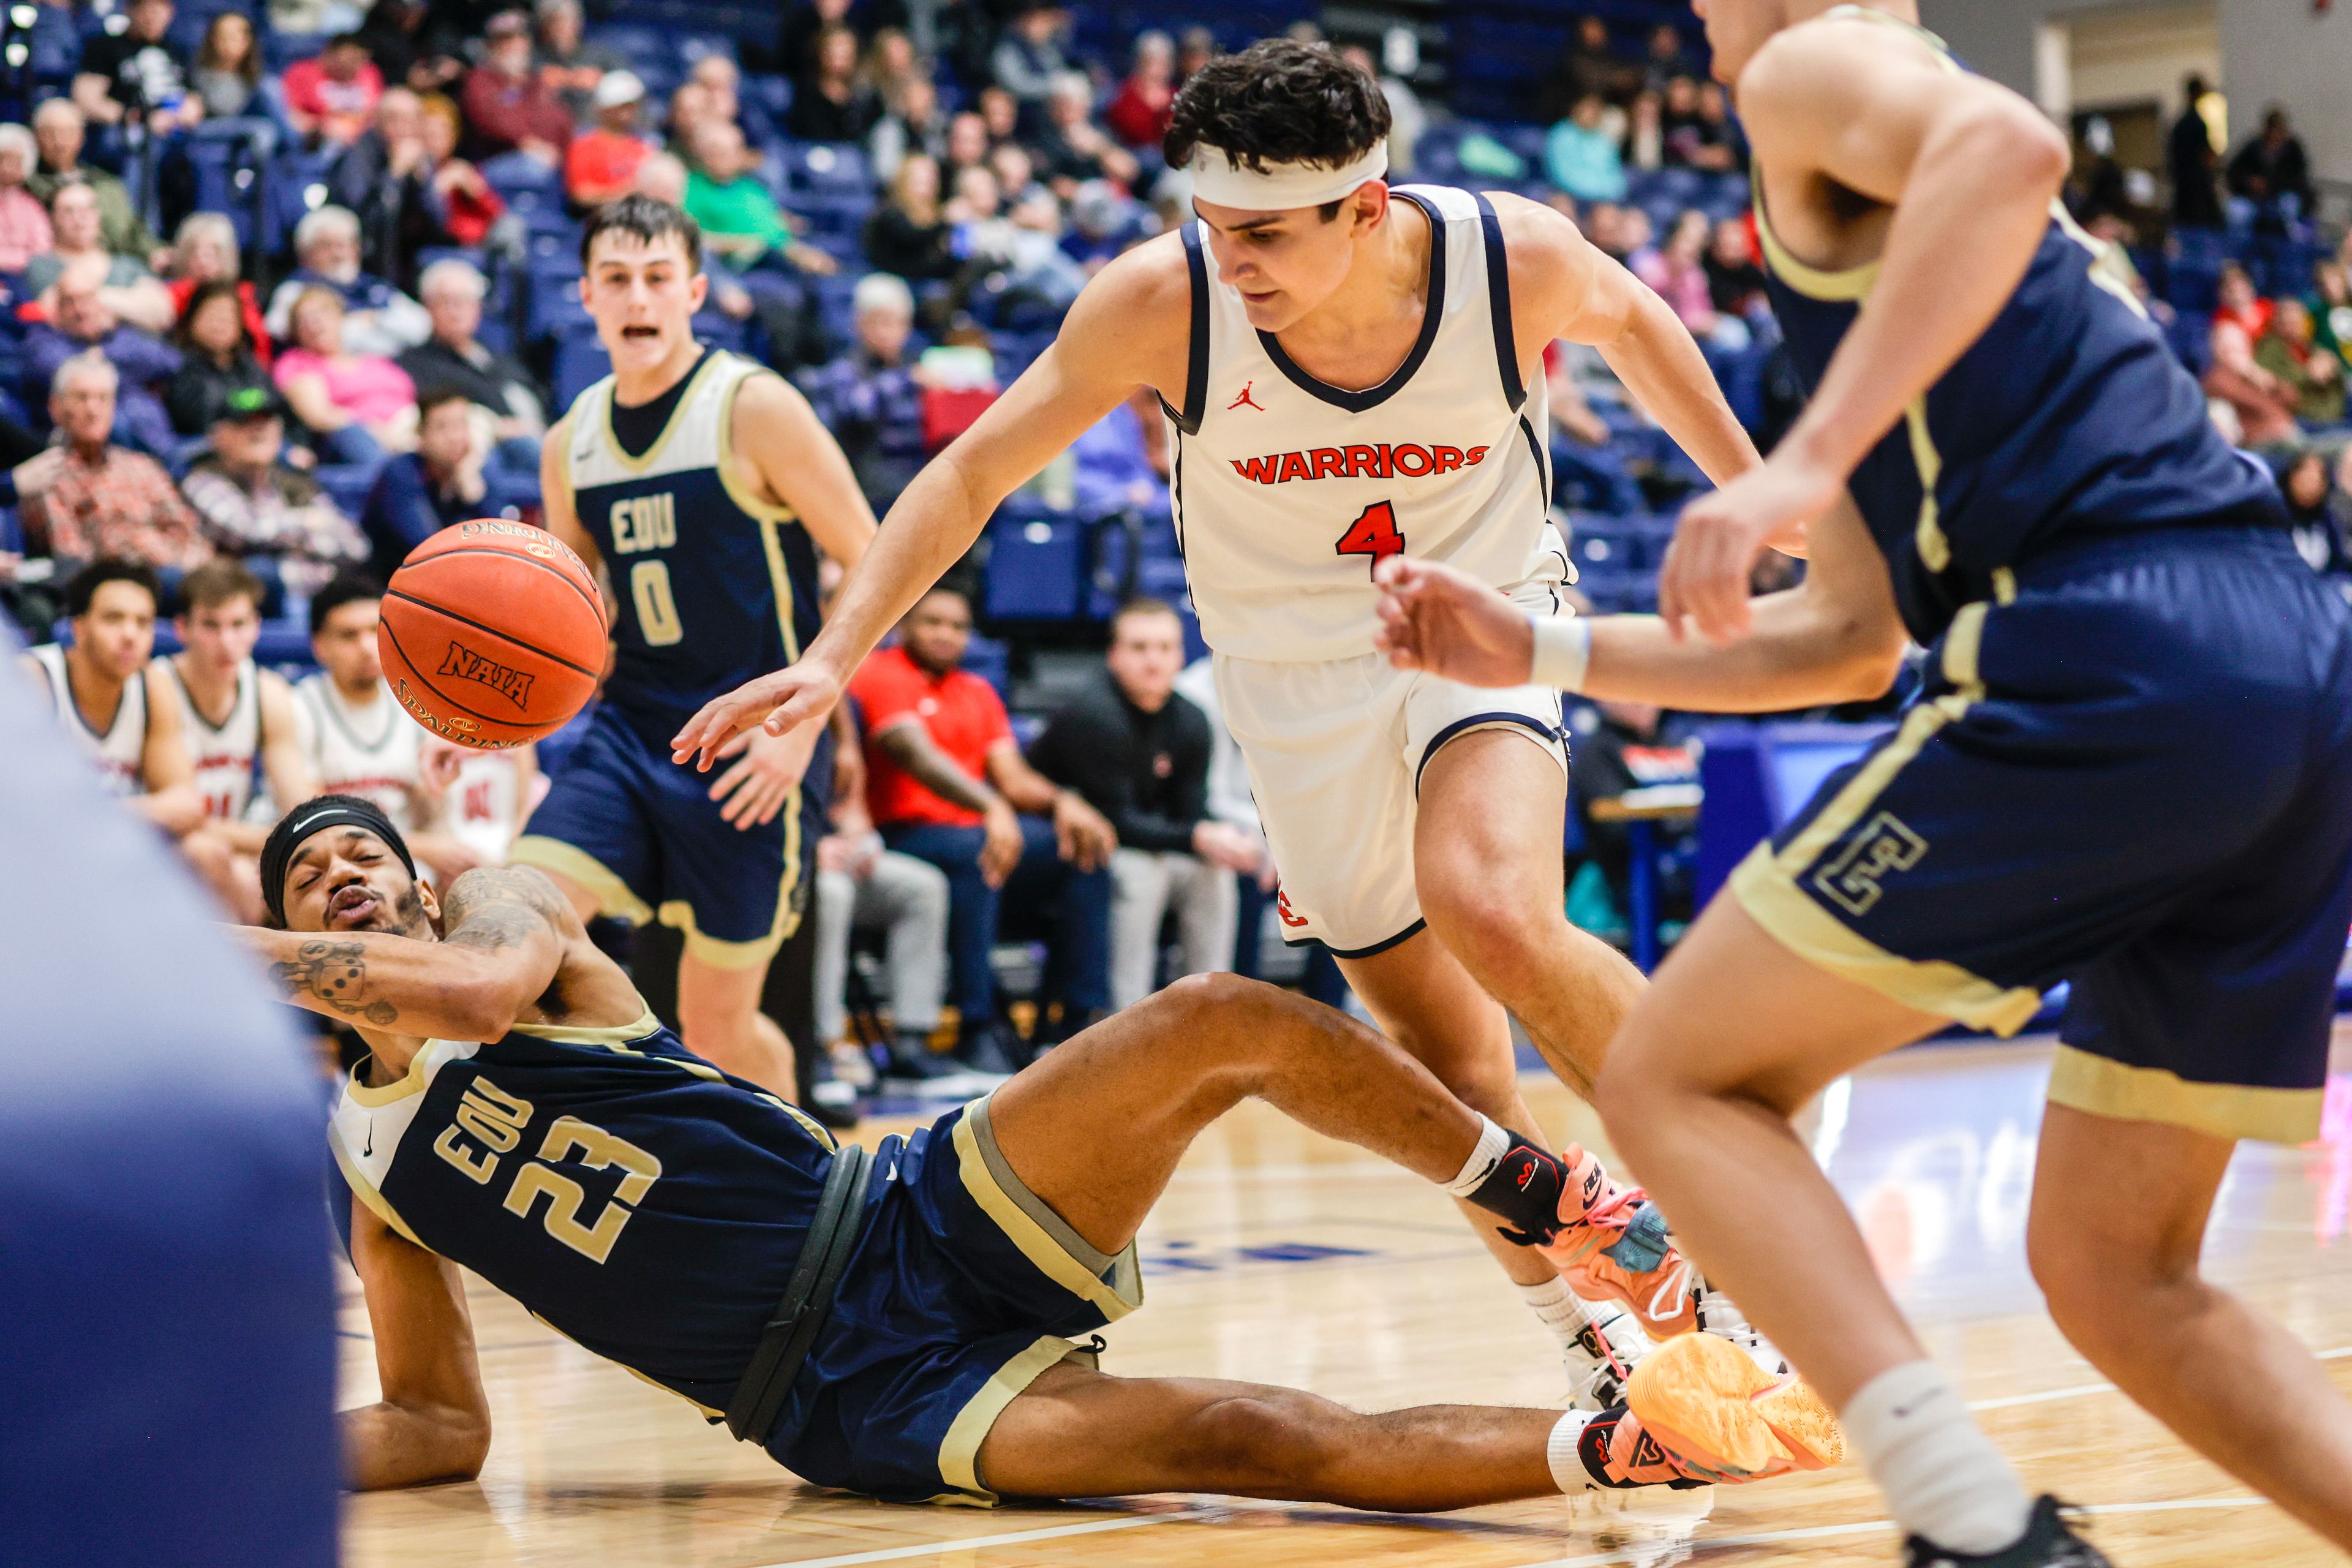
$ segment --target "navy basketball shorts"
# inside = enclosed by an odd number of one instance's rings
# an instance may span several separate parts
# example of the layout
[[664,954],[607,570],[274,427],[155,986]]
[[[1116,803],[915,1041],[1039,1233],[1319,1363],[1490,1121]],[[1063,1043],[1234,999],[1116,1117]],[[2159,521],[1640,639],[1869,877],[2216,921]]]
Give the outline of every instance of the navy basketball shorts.
[[992,1505],[996,1500],[977,1471],[977,1451],[997,1417],[1042,1372],[1069,1358],[1090,1363],[1094,1352],[1072,1342],[1139,1306],[1143,1294],[1133,1246],[1114,1258],[1096,1250],[1021,1182],[997,1148],[983,1098],[904,1138],[885,1138],[876,1155],[866,1227],[844,1273],[829,1317],[794,1384],[767,1449],[803,1480],[899,1502],[928,1500]]
[[709,791],[729,764],[718,762],[708,774],[670,760],[667,744],[657,744],[608,700],[593,714],[587,734],[551,784],[510,852],[510,862],[562,875],[593,893],[604,915],[639,924],[656,920],[683,931],[688,953],[719,969],[741,969],[765,963],[797,927],[812,881],[815,844],[825,830],[823,804],[829,752],[823,744],[809,776],[770,823],[741,830],[726,821]]
[[1967,605],[1931,650],[1926,686],[1888,738],[1826,782],[1798,816],[1738,867],[1730,891],[1751,916],[1802,958],[1910,1005],[2007,1036],[2024,1026],[2053,984],[2071,983],[2049,1094],[2053,1102],[2114,1118],[2178,1124],[2221,1137],[2300,1142],[2316,1135],[2339,967],[2352,915],[2352,611],[2274,530],[2180,528],[2067,546],[2019,568],[1992,602]]

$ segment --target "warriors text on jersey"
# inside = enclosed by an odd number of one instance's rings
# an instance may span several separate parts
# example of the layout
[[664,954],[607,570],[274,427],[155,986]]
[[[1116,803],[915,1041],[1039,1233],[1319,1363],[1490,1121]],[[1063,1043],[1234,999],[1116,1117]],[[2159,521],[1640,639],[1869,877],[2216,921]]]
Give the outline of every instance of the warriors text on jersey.
[[613,379],[589,387],[573,405],[561,459],[579,524],[594,540],[606,563],[618,604],[614,627],[618,654],[603,695],[661,746],[709,699],[793,662],[817,630],[815,550],[791,510],[752,495],[734,474],[731,429],[736,395],[748,377],[767,373],[756,363],[722,352],[707,352],[688,376],[667,426],[641,457],[627,452],[612,432]]
[[216,727],[200,711],[174,658],[159,661],[184,715],[184,733],[192,763],[195,787],[203,796],[206,816],[216,820],[243,821],[252,802],[260,740],[259,671],[250,657],[238,666],[236,692],[227,715]]
[[[1890,564],[1898,605],[1912,637],[1924,645],[1940,634],[1961,605],[1994,595],[1994,575],[2053,545],[2116,532],[2210,521],[2284,526],[2274,481],[2258,461],[2233,449],[2209,418],[2204,396],[2127,287],[2099,265],[2105,251],[2053,201],[2051,220],[2024,278],[1993,322],[1863,459],[1848,488]],[[1811,394],[1876,280],[1876,263],[1832,274],[1796,261],[1772,230],[1760,194],[1756,206],[1771,301],[1798,374]],[[1882,13],[1844,6],[1828,15],[1870,18],[1915,35],[1942,52],[1940,41]]]
[[1171,408],[1171,510],[1204,639],[1222,655],[1261,660],[1331,660],[1371,652],[1376,618],[1372,569],[1389,553],[1444,562],[1503,588],[1566,574],[1568,564],[1549,520],[1549,424],[1543,383],[1524,384],[1511,325],[1508,276],[1499,222],[1486,198],[1456,189],[1399,185],[1391,195],[1425,214],[1432,228],[1424,325],[1403,363],[1380,386],[1351,392],[1319,382],[1293,362],[1275,336],[1251,327],[1239,290],[1215,278],[1197,222],[1181,231],[1192,276],[1192,346],[1184,408]]
[[100,771],[108,794],[127,799],[143,793],[143,758],[148,730],[147,687],[142,672],[125,682],[111,726],[102,734],[93,731],[82,715],[71,690],[65,649],[58,644],[46,644],[29,650],[47,678],[60,723],[81,741]]
[[404,834],[414,830],[412,795],[422,784],[421,752],[425,733],[401,708],[387,688],[379,683],[375,702],[368,709],[355,709],[344,701],[329,675],[322,671],[302,679],[293,689],[298,721],[304,731],[304,750],[321,794],[354,795],[376,804]]
[[831,1140],[799,1113],[692,1056],[650,1015],[620,1029],[525,1025],[491,1045],[429,1041],[398,1083],[371,1089],[352,1076],[332,1114],[330,1142],[347,1184],[399,1233],[487,1278],[570,1338],[712,1411],[723,1408],[785,1286],[832,1157]]

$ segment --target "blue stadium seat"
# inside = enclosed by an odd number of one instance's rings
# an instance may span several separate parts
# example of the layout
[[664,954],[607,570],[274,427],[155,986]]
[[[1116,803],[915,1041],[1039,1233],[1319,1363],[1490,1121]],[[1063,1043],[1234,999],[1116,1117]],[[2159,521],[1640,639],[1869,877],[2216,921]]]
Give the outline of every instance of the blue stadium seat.
[[586,388],[611,373],[610,357],[593,333],[564,339],[557,346],[551,375],[557,408],[567,409]]
[[1005,512],[991,522],[987,534],[991,546],[984,580],[982,615],[992,620],[1065,620],[1077,617],[1081,606],[1086,549],[1086,528],[1074,517]]

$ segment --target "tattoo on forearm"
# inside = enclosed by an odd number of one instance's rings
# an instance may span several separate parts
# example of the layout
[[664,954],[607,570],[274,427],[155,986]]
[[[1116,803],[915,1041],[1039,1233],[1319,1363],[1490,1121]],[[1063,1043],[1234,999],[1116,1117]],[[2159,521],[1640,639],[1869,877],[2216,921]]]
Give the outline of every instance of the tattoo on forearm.
[[884,731],[877,740],[882,749],[916,781],[943,799],[971,810],[986,811],[992,804],[993,795],[958,767],[916,723],[903,723]]
[[300,942],[294,959],[271,965],[271,973],[290,1000],[314,999],[338,1013],[379,1027],[388,1027],[398,1022],[398,1010],[389,1000],[365,998],[367,978],[365,948],[361,942],[318,940]]

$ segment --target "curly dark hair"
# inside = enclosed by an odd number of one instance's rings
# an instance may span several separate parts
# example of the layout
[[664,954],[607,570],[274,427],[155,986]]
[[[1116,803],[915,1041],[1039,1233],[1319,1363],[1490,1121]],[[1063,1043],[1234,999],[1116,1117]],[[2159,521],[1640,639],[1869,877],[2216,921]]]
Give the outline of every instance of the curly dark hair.
[[1214,58],[1189,79],[1175,97],[1163,149],[1169,167],[1183,167],[1202,143],[1223,150],[1243,166],[1262,172],[1269,163],[1303,163],[1338,167],[1363,154],[1388,135],[1391,121],[1390,109],[1377,81],[1325,44],[1276,38],[1259,42],[1240,53]]

